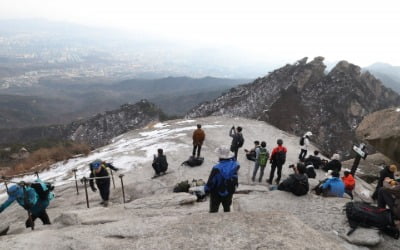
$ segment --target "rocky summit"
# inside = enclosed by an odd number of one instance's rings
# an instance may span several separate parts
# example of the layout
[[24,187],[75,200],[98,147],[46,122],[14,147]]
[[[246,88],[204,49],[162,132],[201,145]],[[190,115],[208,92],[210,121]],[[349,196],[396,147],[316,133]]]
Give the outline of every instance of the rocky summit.
[[233,88],[228,92],[211,102],[204,103],[196,107],[186,115],[190,117],[202,117],[212,115],[221,115],[240,116],[265,121],[281,129],[299,136],[310,130],[315,136],[311,138],[325,153],[330,154],[336,151],[343,151],[345,158],[350,157],[351,145],[356,142],[355,130],[365,115],[378,110],[399,105],[400,101],[400,96],[393,91],[383,86],[381,82],[368,72],[361,72],[361,68],[345,61],[339,62],[330,72],[326,72],[326,67],[323,62],[324,57],[317,57],[308,63],[306,57],[293,64],[289,64],[270,73],[265,77],[256,79],[254,82]]

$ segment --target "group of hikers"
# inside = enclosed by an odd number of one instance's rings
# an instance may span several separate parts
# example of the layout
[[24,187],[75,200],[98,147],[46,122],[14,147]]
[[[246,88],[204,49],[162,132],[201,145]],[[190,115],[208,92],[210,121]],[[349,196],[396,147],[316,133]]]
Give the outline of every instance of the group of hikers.
[[[278,190],[290,192],[297,196],[306,195],[310,190],[308,178],[316,178],[315,169],[321,169],[327,172],[326,177],[313,190],[318,195],[338,197],[343,197],[345,193],[353,200],[352,191],[355,187],[355,178],[349,169],[345,169],[342,178],[340,175],[342,167],[339,154],[334,154],[329,161],[320,158],[318,150],[307,157],[308,150],[310,143],[311,132],[306,132],[300,140],[300,152],[297,163],[287,166],[294,171],[281,183],[282,169],[286,161],[287,148],[283,146],[283,139],[278,139],[270,154],[265,141],[254,141],[254,148],[250,150],[245,150],[246,158],[254,162],[254,166],[251,179],[254,182],[262,182],[265,170],[269,160],[270,166],[270,174],[266,181],[269,185],[271,190]],[[220,147],[215,151],[218,155],[218,163],[212,167],[208,180],[204,186],[204,193],[210,195],[210,213],[218,212],[221,203],[225,212],[229,212],[231,207],[233,194],[238,186],[238,172],[241,166],[237,160],[239,149],[244,145],[244,138],[242,132],[242,127],[233,127],[229,130],[229,135],[232,139],[230,147]],[[31,184],[17,184],[8,188],[8,198],[0,207],[0,213],[15,201],[30,213],[25,227],[33,227],[36,218],[40,218],[44,224],[50,224],[50,220],[45,210],[54,196],[49,185],[39,179]],[[373,197],[377,202],[379,207],[384,208],[388,206],[398,220],[400,217],[400,183],[394,180],[394,174],[397,170],[396,165],[390,165],[381,171],[379,181]],[[93,192],[99,191],[102,200],[100,204],[107,208],[109,203],[110,187],[110,178],[108,169],[119,171],[111,164],[98,159],[89,164],[90,174],[89,178],[90,186]],[[164,174],[168,171],[167,157],[164,153],[163,149],[159,148],[154,156],[152,166],[155,172],[155,178]],[[191,157],[195,159],[201,157],[201,151],[205,138],[205,134],[199,123],[193,134],[193,149]],[[277,176],[273,183],[276,170]],[[97,190],[94,185],[96,182]],[[258,170],[259,174],[257,179]]]

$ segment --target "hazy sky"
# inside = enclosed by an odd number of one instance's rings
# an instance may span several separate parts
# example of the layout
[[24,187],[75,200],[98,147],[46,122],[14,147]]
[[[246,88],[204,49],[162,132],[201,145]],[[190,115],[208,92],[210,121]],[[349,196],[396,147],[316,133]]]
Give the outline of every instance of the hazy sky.
[[21,0],[0,0],[0,18],[27,18],[36,17],[91,25],[113,27],[135,31],[143,31],[169,38],[201,43],[221,47],[237,47],[252,56],[256,55],[267,60],[295,60],[305,56],[311,57],[320,55],[331,61],[344,59],[363,66],[379,61],[400,65],[400,1],[376,0],[372,1],[344,0],[325,1],[321,0],[278,0],[274,1],[260,0],[245,0],[241,1],[229,0],[203,0],[199,1],[183,0]]

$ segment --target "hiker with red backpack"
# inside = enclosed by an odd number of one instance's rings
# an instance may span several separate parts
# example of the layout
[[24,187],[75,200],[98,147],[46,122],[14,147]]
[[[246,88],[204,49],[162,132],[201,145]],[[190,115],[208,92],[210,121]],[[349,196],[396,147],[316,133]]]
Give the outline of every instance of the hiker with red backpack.
[[260,175],[258,181],[261,182],[263,177],[265,168],[267,164],[269,157],[269,153],[266,147],[266,142],[264,141],[261,142],[261,147],[257,147],[255,151],[256,152],[255,163],[253,173],[252,180],[254,183],[259,167],[260,169]]
[[240,167],[239,163],[236,161],[232,152],[230,152],[229,148],[223,147],[217,149],[219,160],[218,164],[213,167],[207,182],[204,187],[204,191],[206,194],[210,194],[210,213],[214,213],[218,212],[221,202],[225,212],[230,212],[230,207],[232,203],[232,198],[235,191],[238,185],[238,171]]
[[275,169],[277,169],[277,175],[276,184],[278,185],[280,181],[281,177],[282,167],[286,160],[286,155],[287,151],[286,147],[282,146],[283,144],[283,140],[278,138],[277,142],[278,146],[274,148],[271,154],[270,160],[271,166],[270,178],[266,181],[271,185],[274,178]]

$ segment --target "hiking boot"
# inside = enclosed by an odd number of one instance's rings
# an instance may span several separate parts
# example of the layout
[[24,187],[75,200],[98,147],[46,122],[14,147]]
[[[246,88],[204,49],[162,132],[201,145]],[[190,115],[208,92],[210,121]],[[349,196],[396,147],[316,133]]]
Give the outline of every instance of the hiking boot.
[[251,178],[252,182],[255,182],[255,178],[253,177]]
[[108,201],[104,201],[103,204],[104,207],[108,207],[109,204]]
[[266,182],[270,185],[272,185],[272,181],[268,180]]
[[279,180],[278,179],[275,181],[276,185],[279,185]]
[[263,182],[262,181],[262,179],[259,179],[259,183]]
[[105,201],[104,200],[99,203],[101,205],[103,205]]

